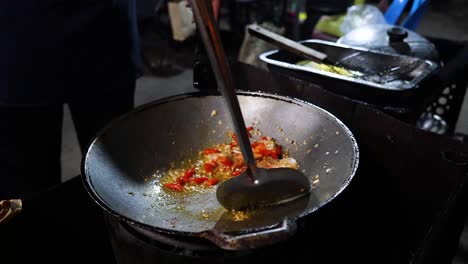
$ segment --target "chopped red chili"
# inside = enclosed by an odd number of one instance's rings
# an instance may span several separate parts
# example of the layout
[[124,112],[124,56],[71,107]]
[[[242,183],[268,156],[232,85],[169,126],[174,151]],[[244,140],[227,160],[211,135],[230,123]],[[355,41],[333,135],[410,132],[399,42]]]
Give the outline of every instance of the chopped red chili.
[[225,157],[220,157],[219,156],[218,161],[225,166],[230,167],[233,165],[232,161]]
[[238,176],[243,172],[241,170],[235,170],[232,174],[232,176],[236,177],[234,176]]
[[176,184],[184,185],[188,182],[182,177],[178,177],[180,178],[177,178],[176,182],[178,183]]
[[281,145],[277,145],[276,148],[276,154],[277,156],[281,156],[282,150],[282,146]]
[[242,167],[233,171],[232,176],[238,176],[248,168],[246,166],[242,166]]
[[213,178],[209,180],[208,179],[207,184],[210,186],[216,185],[216,184],[220,181],[216,178]]
[[189,169],[184,173],[183,180],[186,181],[187,181],[196,173],[195,168],[191,168]]
[[180,192],[183,191],[183,186],[181,184],[175,183],[169,183],[164,185],[165,187],[174,191]]
[[216,164],[211,162],[207,162],[205,163],[204,164],[204,168],[206,172],[212,172],[214,168],[216,165]]
[[216,153],[220,153],[220,150],[213,148],[207,148],[204,150],[204,154],[207,155]]
[[209,180],[209,178],[207,177],[196,177],[198,178],[194,178],[190,181],[197,183],[195,184],[202,184],[204,182]]
[[[235,133],[228,134],[232,139],[229,143],[214,145],[204,149],[200,153],[200,157],[194,162],[189,159],[189,165],[194,166],[185,170],[175,169],[168,174],[169,181],[163,180],[165,189],[178,192],[182,192],[189,189],[188,186],[193,187],[199,185],[206,187],[216,185],[226,178],[240,176],[247,168],[241,152],[238,146],[238,139]],[[287,157],[287,155],[283,155],[283,147],[277,144],[274,138],[264,136],[260,136],[261,140],[251,140],[251,145],[257,165],[262,168],[267,168],[286,167],[297,168],[297,162],[292,159],[282,163],[278,159]],[[252,137],[251,131],[260,131],[251,126],[246,128],[249,137]]]

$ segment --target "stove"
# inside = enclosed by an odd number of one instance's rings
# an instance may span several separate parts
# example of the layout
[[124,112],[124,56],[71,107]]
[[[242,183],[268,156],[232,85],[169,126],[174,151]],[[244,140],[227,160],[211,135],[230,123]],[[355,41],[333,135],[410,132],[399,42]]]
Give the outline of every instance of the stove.
[[219,263],[228,264],[240,263],[247,264],[283,261],[289,263],[300,263],[311,255],[307,236],[298,234],[292,239],[282,243],[269,247],[259,249],[235,251],[224,250],[220,248],[208,241],[197,238],[184,238],[163,234],[152,234],[151,238],[128,224],[120,222],[115,218],[107,215],[106,219],[109,229],[110,239],[114,252],[115,257],[118,264],[135,263],[143,264],[150,263],[174,263],[215,264]]

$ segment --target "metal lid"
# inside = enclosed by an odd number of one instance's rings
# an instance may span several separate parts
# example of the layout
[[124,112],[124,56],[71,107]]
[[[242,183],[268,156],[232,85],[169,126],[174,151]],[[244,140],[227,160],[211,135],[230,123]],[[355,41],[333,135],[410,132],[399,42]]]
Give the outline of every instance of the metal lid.
[[354,46],[367,48],[371,50],[379,51],[388,53],[406,55],[434,61],[435,62],[440,63],[438,54],[433,44],[425,38],[413,31],[407,29],[403,27],[385,24],[380,24],[376,25],[369,25],[358,28],[350,32],[338,40],[338,43]]

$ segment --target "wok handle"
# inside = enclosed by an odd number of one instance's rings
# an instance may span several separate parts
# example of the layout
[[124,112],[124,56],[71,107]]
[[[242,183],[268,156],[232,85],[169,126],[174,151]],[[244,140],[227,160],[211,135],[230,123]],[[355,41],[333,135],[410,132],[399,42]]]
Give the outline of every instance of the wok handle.
[[282,223],[272,228],[250,233],[238,235],[230,235],[213,230],[202,233],[200,236],[212,242],[223,249],[230,250],[242,250],[258,248],[274,244],[287,239],[294,235],[297,229],[297,225],[295,221],[285,219]]
[[319,62],[324,61],[327,57],[327,55],[303,45],[299,43],[275,33],[261,27],[257,25],[251,25],[247,27],[250,34],[270,43],[275,45],[288,51],[303,57],[316,61],[318,60]]
[[0,201],[0,224],[3,224],[8,222],[22,210],[22,201],[18,199],[16,200],[6,200]]

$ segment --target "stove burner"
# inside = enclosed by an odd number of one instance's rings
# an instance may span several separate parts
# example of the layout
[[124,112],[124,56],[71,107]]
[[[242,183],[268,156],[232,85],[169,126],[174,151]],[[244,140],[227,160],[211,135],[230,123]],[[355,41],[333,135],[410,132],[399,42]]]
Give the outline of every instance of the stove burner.
[[[110,228],[111,239],[114,245],[116,244],[127,243],[135,245],[139,245],[139,248],[144,251],[160,252],[160,254],[167,254],[174,256],[192,258],[208,258],[212,259],[223,258],[234,258],[251,255],[252,251],[247,250],[241,251],[231,251],[222,249],[210,242],[201,238],[194,237],[190,238],[160,233],[152,232],[148,230],[132,226],[126,223],[120,222],[116,219],[112,217],[107,217],[107,221]],[[124,252],[116,252],[118,256]],[[114,251],[116,251],[115,246],[114,247]]]
[[[306,231],[294,237],[287,241],[263,248],[248,250],[239,250],[233,251],[221,249],[210,242],[199,238],[178,237],[170,234],[152,233],[119,221],[115,218],[111,216],[106,216],[106,221],[109,228],[110,238],[115,257],[118,264],[136,263],[141,264],[167,263],[216,264],[233,264],[282,263],[282,262],[290,264],[297,263],[303,263],[304,260],[311,255],[311,251],[314,247],[312,242],[310,233]],[[313,259],[320,259],[316,251]]]

